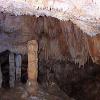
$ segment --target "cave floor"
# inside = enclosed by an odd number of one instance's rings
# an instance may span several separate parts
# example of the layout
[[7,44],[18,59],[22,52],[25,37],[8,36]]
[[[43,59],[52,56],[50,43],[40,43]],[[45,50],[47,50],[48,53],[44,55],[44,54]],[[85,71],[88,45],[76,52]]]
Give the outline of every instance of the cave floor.
[[7,89],[1,88],[0,91],[0,100],[73,100],[75,99],[71,99],[65,94],[61,91],[59,89],[57,86],[53,87],[49,87],[51,88],[47,90],[43,89],[40,85],[39,88],[38,92],[36,96],[25,97],[25,86],[21,84],[17,84],[14,88],[10,89],[9,88]]

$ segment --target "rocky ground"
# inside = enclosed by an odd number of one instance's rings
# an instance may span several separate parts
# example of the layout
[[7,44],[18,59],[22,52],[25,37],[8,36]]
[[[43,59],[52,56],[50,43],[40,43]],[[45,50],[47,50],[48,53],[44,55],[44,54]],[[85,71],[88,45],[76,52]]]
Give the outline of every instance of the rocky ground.
[[21,85],[17,85],[15,88],[11,89],[7,88],[7,89],[2,88],[0,91],[0,100],[75,100],[73,99],[72,99],[65,94],[55,85],[49,86],[51,87],[47,89],[49,90],[45,89],[44,89],[40,87],[39,88],[37,95],[33,96],[31,96],[25,97],[25,90],[24,85],[20,84]]

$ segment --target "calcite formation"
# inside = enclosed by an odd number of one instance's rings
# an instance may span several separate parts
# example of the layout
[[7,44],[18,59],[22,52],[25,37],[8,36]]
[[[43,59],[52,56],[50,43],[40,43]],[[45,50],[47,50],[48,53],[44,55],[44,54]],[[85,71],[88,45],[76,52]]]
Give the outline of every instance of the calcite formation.
[[[70,88],[69,86],[72,86],[77,83],[83,85],[79,82],[82,81],[87,81],[87,79],[91,79],[90,76],[95,76],[95,72],[98,76],[99,70],[100,70],[98,66],[100,65],[100,44],[99,25],[100,21],[96,18],[92,16],[93,19],[84,19],[84,15],[79,17],[71,15],[73,13],[67,13],[68,16],[66,20],[65,16],[66,14],[62,11],[56,10],[52,8],[53,9],[43,8],[38,8],[38,6],[35,10],[35,14],[33,14],[33,9],[32,11],[28,5],[28,9],[27,7],[27,1],[25,2],[22,1],[22,4],[26,4],[24,6],[18,5],[19,6],[15,6],[13,5],[20,4],[20,0],[16,3],[14,2],[16,1],[9,0],[7,7],[6,5],[0,6],[1,7],[3,7],[2,12],[0,14],[0,52],[2,52],[6,50],[10,50],[11,52],[19,54],[19,52],[23,56],[28,54],[28,64],[27,66],[27,61],[25,61],[25,71],[26,71],[28,67],[28,79],[27,86],[28,84],[27,91],[28,93],[34,95],[36,92],[38,86],[37,83],[37,79],[38,77],[40,82],[45,80],[48,84],[49,81],[51,83],[56,82],[60,87],[65,89],[66,93],[73,92]],[[10,59],[10,68],[11,68],[10,72],[11,76],[14,76],[12,72],[13,72],[14,65],[13,54],[12,56],[13,59]],[[10,81],[11,87],[15,86],[14,85],[14,80]],[[13,6],[10,5],[8,11],[7,9],[9,4],[12,4]],[[0,59],[1,63],[3,60],[2,56]],[[77,12],[72,11],[77,16]],[[45,5],[48,2],[44,2]],[[85,12],[81,12],[82,15]],[[37,16],[33,16],[33,15],[38,15],[38,18]],[[39,63],[39,69],[38,66],[38,61]],[[14,16],[16,15],[21,15],[19,16]],[[25,8],[20,8],[20,7],[24,7]],[[80,10],[78,12],[82,10],[80,8]],[[10,77],[11,79],[12,80],[12,77]],[[64,16],[61,15],[64,14]],[[4,10],[5,7],[5,11]],[[48,10],[48,14],[47,11]]]
[[100,64],[100,35],[99,34],[93,37],[88,38],[89,47],[89,51],[92,59],[93,61],[94,62],[98,64]]
[[22,67],[21,69],[22,63],[21,55],[20,54],[16,54],[15,58],[16,68],[16,80],[19,81],[21,80],[21,71]]
[[9,56],[9,74],[10,78],[9,83],[10,83],[10,87],[14,87],[15,85],[15,64],[14,57],[14,53],[10,53]]
[[36,95],[38,86],[37,80],[38,74],[38,54],[37,56],[38,46],[37,41],[33,40],[32,40],[28,42],[28,80],[27,87],[28,85],[27,89],[29,94],[32,95]]
[[[27,49],[27,43],[29,40],[36,39],[39,43],[40,52],[42,49],[44,52],[44,57],[48,59],[48,58],[52,57],[61,59],[65,57],[66,58],[79,64],[79,66],[84,66],[84,65],[88,60],[88,59],[90,56],[95,63],[99,63],[100,61],[99,62],[100,56],[99,58],[100,53],[99,48],[100,41],[99,36],[100,38],[99,34],[92,36],[88,35],[84,32],[75,24],[70,20],[68,21],[61,21],[55,18],[51,17],[45,17],[47,16],[42,17],[42,16],[37,18],[34,16],[13,16],[9,14],[5,14],[1,13],[0,16],[1,21],[0,26],[0,32],[1,30],[0,39],[0,45],[1,43],[0,49],[1,53],[2,51],[7,49],[13,52],[20,53],[24,54],[28,52]],[[58,55],[59,57],[56,56]]]

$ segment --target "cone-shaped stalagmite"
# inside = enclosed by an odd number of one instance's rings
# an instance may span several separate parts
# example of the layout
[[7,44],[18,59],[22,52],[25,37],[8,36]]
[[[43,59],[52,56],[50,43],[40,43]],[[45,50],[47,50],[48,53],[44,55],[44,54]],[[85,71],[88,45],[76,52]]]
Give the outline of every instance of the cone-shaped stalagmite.
[[38,86],[37,82],[38,68],[38,57],[37,53],[38,49],[38,45],[36,40],[32,40],[28,42],[28,85],[27,83],[28,87],[27,89],[29,94],[31,95],[35,95],[37,91],[37,86],[38,88],[37,84]]

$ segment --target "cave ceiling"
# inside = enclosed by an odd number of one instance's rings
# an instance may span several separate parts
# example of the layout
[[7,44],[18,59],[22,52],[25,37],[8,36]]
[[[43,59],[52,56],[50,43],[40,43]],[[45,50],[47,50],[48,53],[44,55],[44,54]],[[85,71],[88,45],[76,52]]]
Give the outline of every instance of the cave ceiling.
[[5,12],[11,13],[17,15],[31,15],[42,16],[46,15],[47,16],[51,16],[57,18],[61,20],[69,20],[69,19],[73,21],[73,23],[76,23],[82,30],[90,35],[100,34],[100,0],[0,0],[0,11]]
[[[100,4],[99,0],[49,0],[0,0],[0,48],[0,52],[1,52],[8,49],[9,50],[13,52],[20,53],[27,53],[27,41],[34,39],[38,40],[38,41],[42,40],[45,50],[48,50],[48,41],[51,41],[51,47],[56,50],[59,46],[61,54],[61,55],[70,54],[74,60],[75,63],[80,63],[80,65],[84,65],[87,61],[89,56],[91,56],[92,60],[98,64],[99,63],[100,65]],[[52,40],[56,40],[56,43],[53,43]],[[54,44],[57,46],[52,46]],[[57,41],[59,42],[57,45]],[[49,52],[53,52],[55,51],[51,51]],[[43,41],[42,39],[43,36]]]

